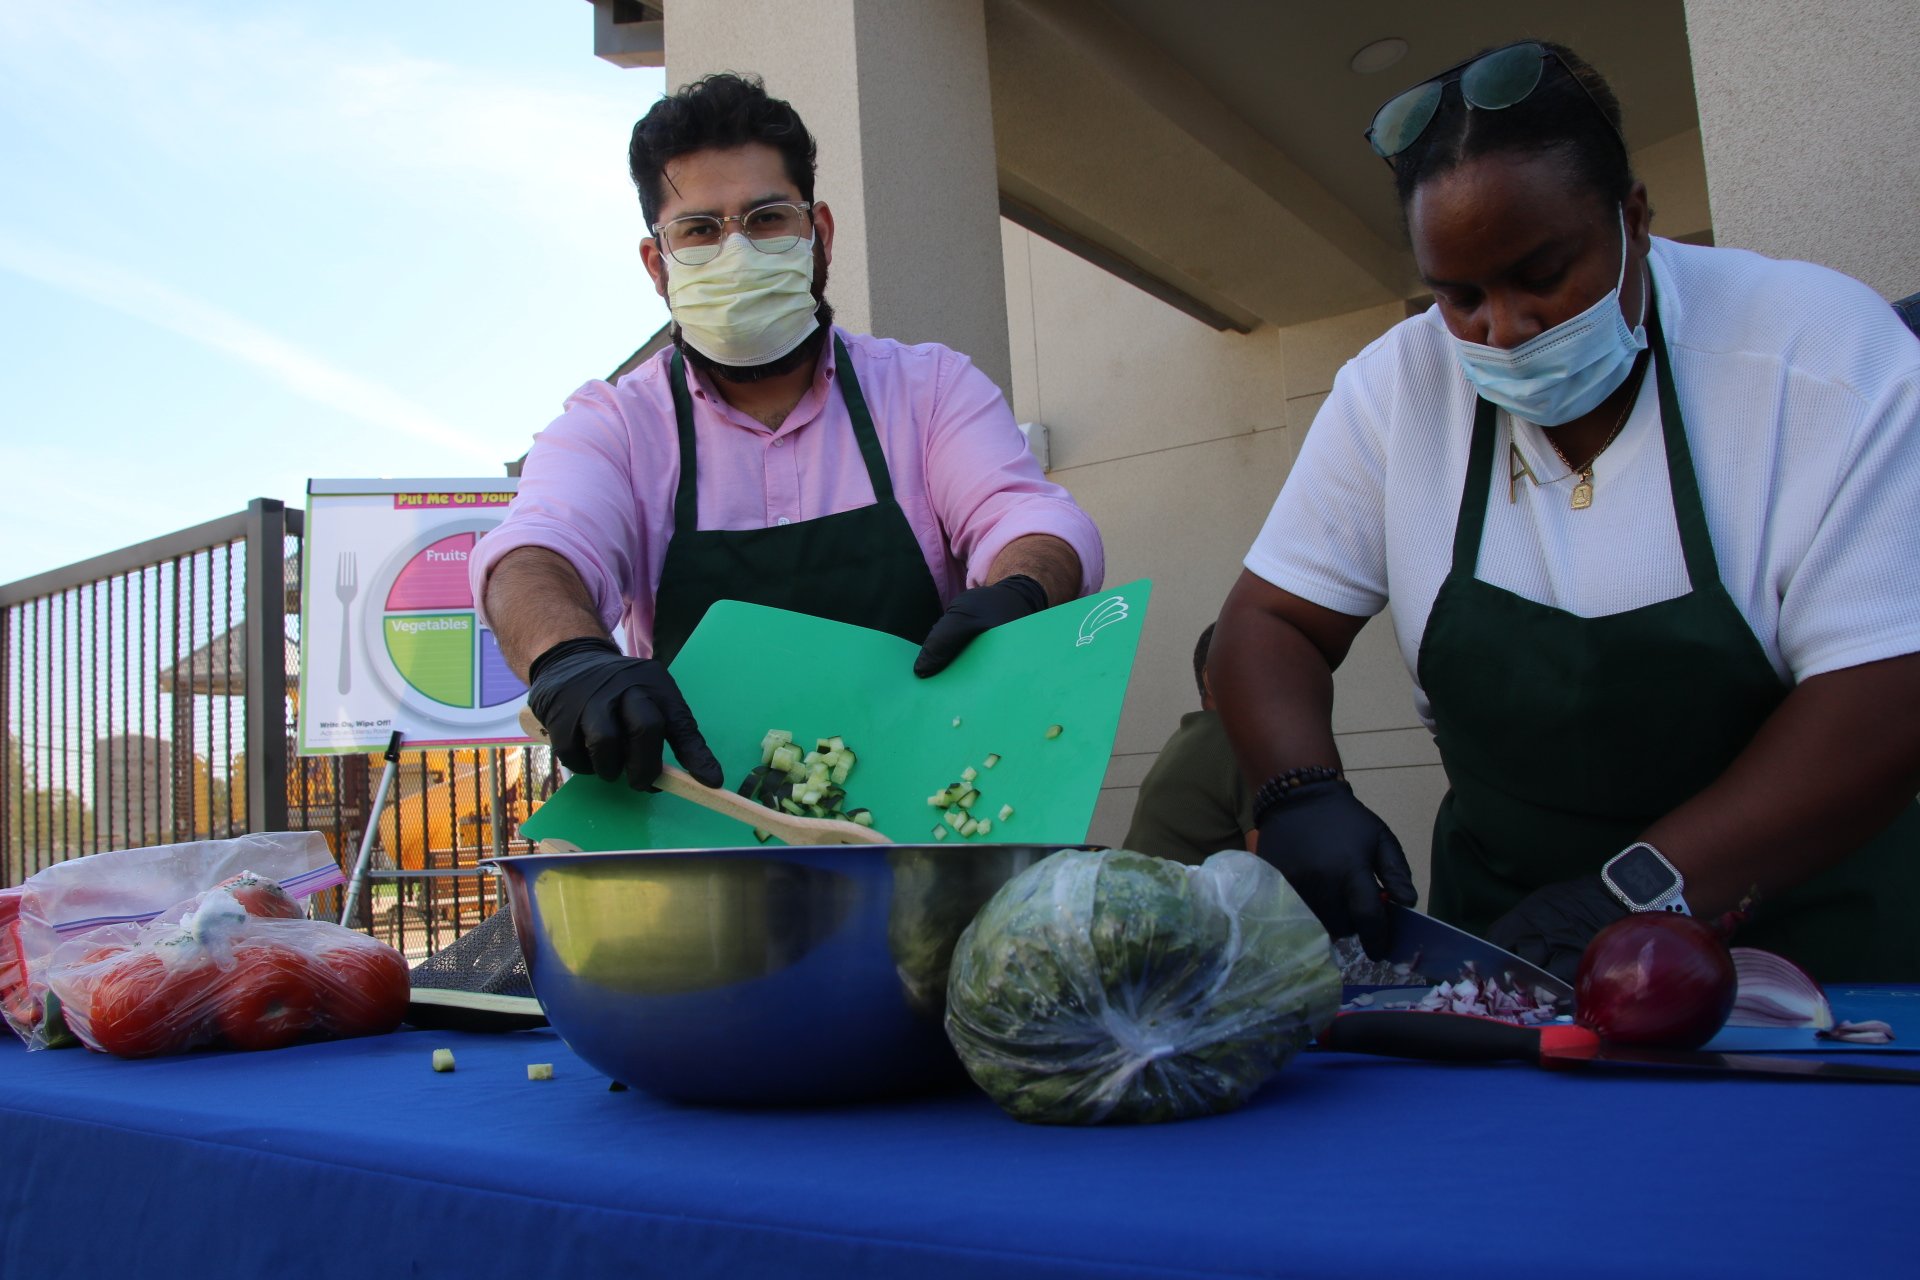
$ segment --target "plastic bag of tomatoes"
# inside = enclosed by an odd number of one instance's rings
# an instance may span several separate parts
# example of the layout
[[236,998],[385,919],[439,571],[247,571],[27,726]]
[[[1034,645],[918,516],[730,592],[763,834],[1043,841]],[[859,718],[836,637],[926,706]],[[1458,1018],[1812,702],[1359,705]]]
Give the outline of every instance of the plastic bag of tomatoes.
[[286,914],[279,898],[256,883],[210,890],[145,924],[105,926],[64,942],[48,960],[44,977],[67,1027],[89,1048],[129,1058],[161,1056],[206,1046],[245,1050],[274,1049],[304,1041],[376,1034],[393,1030],[405,1015],[410,987],[405,958],[386,944],[330,923]]
[[33,1049],[79,1044],[66,1025],[59,998],[46,979],[51,958],[68,942],[99,936],[103,928],[117,929],[116,945],[125,945],[127,928],[165,917],[177,922],[203,891],[223,886],[253,915],[294,918],[304,915],[301,899],[345,882],[325,838],[317,832],[260,832],[224,839],[105,851],[41,868],[16,888],[0,891],[0,1017]]

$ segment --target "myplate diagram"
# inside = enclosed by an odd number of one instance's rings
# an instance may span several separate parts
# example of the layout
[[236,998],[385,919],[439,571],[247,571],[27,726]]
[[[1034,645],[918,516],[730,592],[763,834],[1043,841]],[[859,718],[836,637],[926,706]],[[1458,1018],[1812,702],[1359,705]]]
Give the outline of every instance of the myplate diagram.
[[527,689],[506,665],[493,633],[480,622],[468,579],[468,564],[480,535],[497,524],[497,520],[480,519],[442,524],[403,545],[381,569],[362,613],[363,633],[372,668],[389,693],[416,716],[461,728],[498,719],[498,708],[523,696]]

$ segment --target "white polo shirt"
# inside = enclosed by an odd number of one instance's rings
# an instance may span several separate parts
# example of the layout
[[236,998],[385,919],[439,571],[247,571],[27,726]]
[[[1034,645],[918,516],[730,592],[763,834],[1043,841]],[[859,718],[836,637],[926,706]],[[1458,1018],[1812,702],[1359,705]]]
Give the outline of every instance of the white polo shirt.
[[[1920,344],[1875,292],[1847,276],[1813,265],[1654,239],[1651,258],[1656,294],[1720,576],[1778,673],[1789,681],[1920,650]],[[1450,566],[1475,405],[1436,307],[1397,325],[1345,364],[1244,565],[1278,587],[1340,613],[1370,617],[1391,602],[1398,643],[1415,683],[1418,714],[1433,727],[1415,665],[1431,606]],[[1529,599],[1585,617],[1610,615],[1685,594],[1689,583],[1672,508],[1655,377],[1650,369],[1622,431],[1594,462],[1593,506],[1571,509],[1572,477],[1537,426],[1499,412],[1493,478],[1477,577]],[[1533,475],[1509,486],[1516,455]]]

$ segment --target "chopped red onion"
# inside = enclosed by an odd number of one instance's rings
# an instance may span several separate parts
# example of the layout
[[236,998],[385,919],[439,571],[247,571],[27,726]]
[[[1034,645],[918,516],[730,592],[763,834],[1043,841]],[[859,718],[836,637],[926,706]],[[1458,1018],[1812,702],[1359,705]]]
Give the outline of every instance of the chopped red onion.
[[1530,991],[1510,974],[1505,976],[1504,986],[1500,977],[1482,978],[1470,964],[1456,982],[1440,982],[1414,1007],[1421,1011],[1469,1014],[1529,1025],[1554,1021],[1561,1012],[1552,995],[1543,990]]
[[1738,979],[1734,1007],[1725,1025],[1756,1027],[1808,1027],[1825,1030],[1834,1026],[1832,1010],[1819,984],[1799,966],[1781,956],[1754,948],[1734,947],[1730,949]]

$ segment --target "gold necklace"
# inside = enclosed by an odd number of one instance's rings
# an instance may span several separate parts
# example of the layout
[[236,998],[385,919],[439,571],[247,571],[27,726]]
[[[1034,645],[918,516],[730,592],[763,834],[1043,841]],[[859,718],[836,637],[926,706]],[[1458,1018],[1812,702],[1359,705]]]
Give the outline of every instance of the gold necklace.
[[[1575,511],[1589,508],[1593,502],[1594,461],[1611,445],[1621,432],[1638,397],[1638,380],[1636,379],[1633,393],[1629,395],[1611,432],[1583,465],[1577,468],[1561,448],[1551,429],[1542,432],[1553,451],[1569,472],[1578,474],[1578,481],[1572,491],[1570,506]],[[1644,369],[1644,360],[1635,370]]]

